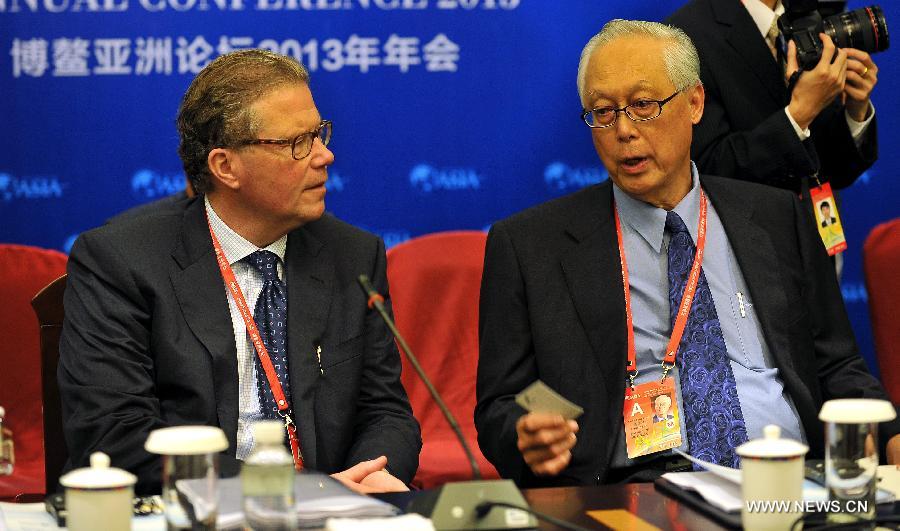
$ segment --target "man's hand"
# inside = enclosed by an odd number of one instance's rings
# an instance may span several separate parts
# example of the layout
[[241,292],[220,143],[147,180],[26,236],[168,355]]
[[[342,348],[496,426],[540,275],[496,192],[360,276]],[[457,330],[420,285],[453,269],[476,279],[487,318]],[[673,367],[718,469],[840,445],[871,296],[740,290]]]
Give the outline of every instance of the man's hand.
[[862,122],[866,119],[870,103],[870,97],[877,80],[878,67],[872,60],[869,54],[857,49],[847,48],[846,52],[848,57],[846,79],[846,83],[844,88],[845,108],[852,119],[858,122]]
[[578,424],[573,420],[565,420],[561,415],[541,413],[529,413],[519,418],[516,425],[518,440],[517,446],[526,463],[535,474],[541,476],[556,476],[569,465],[572,455],[570,451],[577,441],[575,434],[578,430]]
[[382,469],[374,472],[365,477],[360,483],[364,486],[373,489],[372,492],[404,492],[410,490],[403,482],[392,475],[386,470]]
[[375,459],[361,462],[345,471],[330,475],[355,492],[366,494],[380,492],[408,490],[404,484],[384,470],[387,463],[387,457],[381,456]]
[[886,458],[887,464],[891,464],[896,465],[899,470],[900,468],[900,434],[898,434],[889,439],[886,448]]
[[[829,36],[823,33],[818,34],[824,46],[821,58],[813,70],[803,72],[793,90],[788,108],[791,116],[802,129],[807,129],[811,123],[821,111],[833,102],[844,91],[848,67],[848,54],[847,50],[837,48]],[[799,68],[797,60],[797,52],[795,43],[791,40],[788,44],[786,74],[788,78]],[[859,91],[854,94],[860,95]]]

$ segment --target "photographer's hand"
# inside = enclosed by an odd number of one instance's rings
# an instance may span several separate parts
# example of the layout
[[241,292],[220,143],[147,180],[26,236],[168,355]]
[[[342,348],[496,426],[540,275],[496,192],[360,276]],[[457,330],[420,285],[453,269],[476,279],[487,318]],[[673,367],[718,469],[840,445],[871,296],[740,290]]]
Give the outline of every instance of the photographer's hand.
[[[848,52],[835,46],[831,38],[821,32],[819,36],[823,44],[822,57],[813,69],[802,73],[793,90],[788,108],[789,113],[802,129],[807,129],[816,116],[844,91],[847,74]],[[795,43],[791,40],[788,45],[786,68],[787,79],[799,68],[797,60],[797,52]]]
[[846,50],[848,56],[846,82],[844,89],[846,111],[852,119],[858,122],[865,122],[870,106],[870,97],[877,80],[878,67],[872,60],[869,54],[858,49],[848,48]]

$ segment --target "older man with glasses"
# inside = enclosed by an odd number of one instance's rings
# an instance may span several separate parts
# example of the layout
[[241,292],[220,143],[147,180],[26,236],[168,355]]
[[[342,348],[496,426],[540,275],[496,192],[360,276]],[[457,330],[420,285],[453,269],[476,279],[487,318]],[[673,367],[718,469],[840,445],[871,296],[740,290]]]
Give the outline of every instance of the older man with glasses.
[[296,60],[261,50],[242,50],[218,57],[198,74],[185,94],[177,117],[181,161],[198,197],[159,211],[123,220],[80,235],[71,252],[64,328],[61,340],[59,378],[70,466],[84,466],[93,451],[106,451],[114,464],[138,475],[140,492],[159,489],[160,462],[142,448],[149,432],[160,427],[190,424],[221,426],[229,441],[228,455],[242,461],[254,446],[251,423],[263,419],[280,419],[285,425],[285,441],[297,468],[324,470],[360,492],[404,490],[416,471],[421,443],[419,428],[399,380],[401,364],[391,333],[368,308],[355,276],[366,273],[383,294],[387,290],[383,241],[325,213],[327,168],[335,159],[328,147],[333,125],[321,116],[310,91],[308,73]]
[[[596,151],[610,176],[608,181],[530,209],[494,224],[488,237],[480,303],[480,351],[475,418],[481,450],[503,475],[529,486],[652,480],[663,472],[692,466],[672,452],[675,447],[718,465],[740,466],[734,447],[761,435],[765,424],[780,424],[784,436],[807,441],[814,457],[823,455],[823,428],[816,415],[824,399],[839,397],[887,398],[878,381],[869,374],[857,350],[833,271],[809,217],[792,193],[761,185],[699,174],[690,159],[692,129],[704,113],[704,94],[696,49],[683,31],[659,23],[616,20],[607,24],[583,49],[578,74],[578,91]],[[577,420],[539,409],[524,411],[514,397],[539,379],[585,411]],[[653,399],[663,394],[673,398],[664,426],[653,424]],[[884,444],[890,438],[888,460],[900,460],[897,421],[883,428]]]

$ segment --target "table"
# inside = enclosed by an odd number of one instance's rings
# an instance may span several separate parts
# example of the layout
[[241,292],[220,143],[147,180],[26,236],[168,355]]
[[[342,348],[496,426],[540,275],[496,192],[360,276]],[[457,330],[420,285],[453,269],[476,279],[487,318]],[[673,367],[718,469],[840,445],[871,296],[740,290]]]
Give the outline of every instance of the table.
[[[523,491],[524,496],[532,509],[548,514],[590,529],[609,529],[586,514],[587,510],[624,509],[638,516],[646,522],[664,530],[678,530],[693,529],[716,530],[724,528],[678,501],[657,491],[652,483],[635,483],[637,484],[531,489]],[[539,522],[540,529],[551,530],[560,529],[553,525]]]
[[[652,483],[637,483],[633,484],[524,489],[522,492],[531,509],[553,516],[588,529],[609,529],[585,513],[585,511],[615,509],[623,509],[640,517],[644,522],[665,530],[679,531],[692,529],[715,530],[726,529],[682,503],[656,490]],[[403,509],[418,493],[408,493],[375,495]],[[543,530],[556,530],[561,528],[538,520],[539,528]]]
[[[587,510],[624,509],[639,516],[642,520],[663,530],[680,530],[693,529],[716,530],[724,529],[714,522],[679,502],[655,490],[651,483],[638,484],[571,487],[532,489],[523,490],[523,494],[532,509],[542,512],[589,529],[608,529],[586,514]],[[405,509],[409,501],[418,495],[417,491],[406,493],[387,494],[376,496]],[[555,530],[560,528],[539,520],[539,528],[543,530]],[[160,522],[142,522],[144,529],[158,529]],[[44,512],[43,519],[50,519]],[[42,509],[36,511],[41,514]]]

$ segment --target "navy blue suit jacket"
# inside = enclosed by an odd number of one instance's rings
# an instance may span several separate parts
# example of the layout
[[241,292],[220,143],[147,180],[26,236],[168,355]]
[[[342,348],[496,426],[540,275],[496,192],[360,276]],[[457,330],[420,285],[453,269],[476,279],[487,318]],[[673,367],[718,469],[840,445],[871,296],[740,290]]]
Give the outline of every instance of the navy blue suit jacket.
[[[202,197],[139,216],[124,219],[85,233],[74,244],[70,257],[58,375],[66,440],[72,466],[86,466],[90,452],[101,450],[111,455],[113,464],[139,475],[139,490],[157,490],[160,478],[160,461],[142,449],[148,433],[158,427],[191,424],[220,426],[229,440],[228,455],[234,456],[239,408],[236,348],[225,288],[215,259]],[[417,469],[421,436],[400,380],[400,360],[393,338],[377,314],[368,309],[355,277],[365,272],[380,292],[387,293],[385,251],[380,239],[327,215],[289,233],[285,266],[288,295],[288,343],[293,406],[306,466],[332,474],[363,460],[387,455],[391,473],[408,483]],[[314,347],[322,345],[320,372]]]

